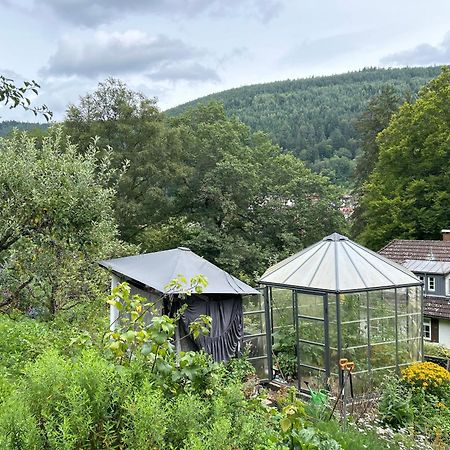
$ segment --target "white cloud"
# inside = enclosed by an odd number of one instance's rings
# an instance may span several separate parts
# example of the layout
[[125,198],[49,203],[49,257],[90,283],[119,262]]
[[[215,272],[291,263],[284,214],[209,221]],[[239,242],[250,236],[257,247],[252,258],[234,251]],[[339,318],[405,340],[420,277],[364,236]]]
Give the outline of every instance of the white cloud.
[[[281,0],[124,0],[35,0],[29,10],[40,12],[50,12],[67,23],[71,23],[78,26],[93,27],[132,15],[145,14],[154,14],[174,18],[190,18],[201,15],[216,16],[244,16],[263,21],[267,21],[278,14],[282,6]],[[8,5],[19,9],[21,5],[15,5],[12,1],[0,0]]]
[[440,44],[435,46],[425,43],[418,45],[414,48],[387,55],[380,60],[381,64],[386,65],[395,65],[399,66],[412,65],[421,65],[419,66],[429,65],[450,64],[450,34],[448,32]]
[[189,81],[211,81],[218,82],[220,79],[216,71],[199,63],[189,63],[187,64],[169,64],[165,65],[146,75],[151,79],[156,81],[169,80],[175,82],[180,80]]
[[[172,67],[181,62],[191,62],[202,57],[205,52],[190,46],[178,39],[173,39],[163,35],[153,36],[139,30],[130,30],[123,32],[114,32],[98,31],[93,33],[87,32],[80,38],[65,37],[59,41],[56,51],[50,58],[47,65],[42,69],[42,74],[48,76],[78,76],[90,78],[102,76],[118,76],[139,73],[146,71],[162,74],[165,67]],[[214,71],[205,67],[210,73],[213,78]]]

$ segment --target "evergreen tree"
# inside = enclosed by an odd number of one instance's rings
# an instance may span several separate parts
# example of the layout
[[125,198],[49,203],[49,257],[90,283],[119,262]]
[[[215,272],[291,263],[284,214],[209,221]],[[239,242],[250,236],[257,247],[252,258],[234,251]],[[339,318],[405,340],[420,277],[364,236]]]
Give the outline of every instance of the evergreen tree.
[[421,90],[416,103],[405,103],[391,121],[389,125],[377,138],[380,150],[379,158],[374,171],[364,186],[361,206],[365,227],[358,237],[362,242],[374,249],[378,249],[394,238],[419,239],[438,239],[442,228],[447,227],[450,221],[450,70],[445,68],[440,75]]

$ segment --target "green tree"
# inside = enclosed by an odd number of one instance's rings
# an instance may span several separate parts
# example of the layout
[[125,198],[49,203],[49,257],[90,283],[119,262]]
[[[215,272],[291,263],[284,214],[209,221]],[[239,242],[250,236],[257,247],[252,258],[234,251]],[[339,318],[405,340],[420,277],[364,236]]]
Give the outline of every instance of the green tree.
[[216,103],[198,107],[177,118],[169,119],[158,110],[154,102],[130,90],[120,81],[111,79],[100,84],[95,93],[82,98],[79,106],[69,108],[65,125],[65,131],[79,142],[81,151],[88,146],[92,136],[97,135],[102,146],[108,145],[112,147],[114,165],[117,169],[128,159],[128,168],[118,185],[118,195],[115,203],[121,235],[125,240],[139,244],[142,251],[156,251],[184,244],[224,268],[238,275],[242,273],[252,278],[255,273],[261,273],[268,264],[341,227],[337,193],[325,178],[314,175],[302,162],[273,144],[265,134],[252,132],[249,127],[238,120],[227,118],[222,104]]
[[389,125],[378,137],[380,150],[379,159],[374,171],[364,186],[361,204],[363,219],[366,224],[359,236],[360,240],[374,249],[378,249],[394,238],[419,239],[435,239],[439,237],[440,229],[450,224],[450,70],[445,67],[440,75],[421,90],[415,103],[405,103],[391,121]]
[[26,308],[37,305],[43,312],[54,314],[59,310],[70,308],[79,302],[92,297],[105,286],[105,275],[96,266],[95,260],[123,253],[127,248],[118,241],[112,206],[115,190],[107,185],[112,174],[107,157],[100,162],[97,157],[97,149],[92,145],[84,155],[78,154],[75,145],[65,138],[59,128],[54,128],[43,141],[42,147],[38,148],[33,138],[24,133],[14,133],[9,139],[0,139],[0,208],[2,212],[0,223],[0,305]]
[[361,142],[362,153],[358,156],[355,172],[355,178],[356,186],[359,187],[365,182],[374,169],[378,160],[379,150],[379,144],[377,141],[377,135],[387,127],[392,116],[399,108],[401,104],[401,99],[393,85],[386,85],[369,101],[367,108],[358,118],[356,122],[356,126]]
[[176,107],[166,112],[171,115],[179,115],[191,107],[213,101],[223,102],[227,116],[236,116],[254,131],[264,131],[282,148],[291,150],[295,155],[306,162],[308,167],[334,177],[335,183],[345,186],[353,182],[353,165],[347,167],[352,171],[344,171],[339,174],[330,170],[327,163],[323,165],[317,163],[338,155],[340,148],[345,147],[351,150],[353,160],[358,152],[357,130],[354,125],[355,119],[366,109],[368,101],[388,84],[393,86],[402,98],[408,93],[415,95],[422,86],[440,73],[439,67],[423,67],[418,68],[381,69],[369,68],[339,75],[280,81],[241,87],[213,94]]
[[[338,191],[331,186],[326,178],[313,174],[303,163],[291,154],[284,152],[263,133],[253,133],[250,128],[236,119],[228,119],[222,104],[212,103],[206,106],[199,106],[173,121],[173,126],[179,129],[184,153],[184,179],[177,189],[174,202],[183,225],[171,226],[180,232],[179,243],[187,246],[235,274],[244,273],[252,279],[271,263],[298,250],[320,238],[327,233],[342,227],[342,217],[338,210]],[[153,230],[148,230],[143,236],[142,245],[151,248]]]
[[175,186],[182,176],[179,163],[181,149],[177,137],[177,131],[168,128],[153,99],[149,99],[142,94],[131,90],[120,80],[111,78],[100,84],[92,94],[88,94],[81,98],[78,105],[69,105],[64,126],[66,132],[78,145],[83,153],[90,145],[94,136],[98,136],[98,144],[103,147],[112,147],[112,165],[119,170],[126,161],[128,168],[119,181],[117,195],[115,201],[115,210],[121,235],[127,241],[136,241],[135,236],[152,223],[156,223],[171,215],[171,196]]
[[353,192],[355,199],[356,206],[352,218],[352,234],[356,236],[360,234],[366,225],[363,210],[360,200],[362,193],[362,188],[375,167],[379,157],[379,142],[377,138],[380,132],[384,130],[388,125],[394,113],[397,112],[401,104],[401,99],[393,85],[385,85],[369,102],[366,109],[358,118],[355,126],[359,136],[361,148],[361,152],[356,159],[356,164],[354,174],[354,180],[355,188]]

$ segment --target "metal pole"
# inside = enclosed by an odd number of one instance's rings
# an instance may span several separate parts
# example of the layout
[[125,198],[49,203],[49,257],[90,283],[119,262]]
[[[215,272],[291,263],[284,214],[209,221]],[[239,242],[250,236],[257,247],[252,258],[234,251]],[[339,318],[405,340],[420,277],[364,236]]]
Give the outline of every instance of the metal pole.
[[300,354],[299,337],[298,316],[298,300],[296,291],[292,291],[294,307],[294,321],[296,332],[296,339],[297,373],[297,378],[299,392],[301,389],[301,385],[300,364]]
[[269,295],[269,288],[265,287],[263,291],[263,298],[265,314],[265,322],[266,339],[267,353],[268,373],[268,377],[270,382],[273,378],[273,372],[272,349],[272,333],[271,314],[272,310],[271,307],[271,303]]
[[[336,315],[337,337],[337,360],[339,361],[342,357],[342,350],[341,352],[342,346],[341,324],[340,311],[340,306],[339,293],[336,293]],[[339,388],[342,389],[343,385],[343,377],[341,371],[339,371]]]
[[395,353],[396,360],[396,373],[398,374],[400,373],[399,360],[399,343],[398,322],[398,301],[397,288],[395,288],[395,342],[396,354]]
[[[424,311],[423,298],[423,290],[424,286],[422,284],[420,287],[420,302],[421,308],[420,319],[419,328],[420,326],[419,335],[420,339],[419,346],[419,350],[420,354],[419,357],[420,361],[424,361],[424,355],[423,328],[423,315]],[[415,293],[416,301],[417,303],[417,288],[416,286]]]
[[326,384],[327,390],[329,387],[329,383],[328,381],[330,377],[331,373],[330,347],[329,334],[329,318],[328,297],[327,293],[323,296],[324,308],[324,333],[325,355],[325,368]]
[[371,377],[371,375],[370,377],[371,371],[371,343],[370,322],[370,299],[369,292],[368,290],[366,294],[367,296],[367,345],[368,343],[367,354],[368,363],[369,381]]

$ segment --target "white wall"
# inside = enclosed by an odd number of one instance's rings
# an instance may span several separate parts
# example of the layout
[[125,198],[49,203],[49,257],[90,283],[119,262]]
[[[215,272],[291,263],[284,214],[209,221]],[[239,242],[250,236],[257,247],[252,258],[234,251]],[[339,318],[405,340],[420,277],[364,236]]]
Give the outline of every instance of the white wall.
[[[115,324],[119,316],[119,311],[115,306],[111,305],[110,306],[110,327],[111,331],[115,329]],[[120,279],[116,275],[112,274],[111,283],[111,290],[113,290],[119,283],[120,285]]]
[[439,322],[439,343],[446,346],[450,348],[450,320],[444,320],[440,319]]
[[[160,299],[160,295],[156,293],[152,293],[143,290],[129,283],[130,285],[130,291],[131,295],[139,295],[145,298],[151,302],[155,303],[155,307],[161,315],[162,309],[162,303]],[[119,316],[119,310],[114,306],[110,304],[110,329],[113,330]],[[115,288],[119,284],[124,281],[116,275],[112,273],[111,284],[111,290]],[[148,322],[151,318],[151,314],[146,314],[145,319]]]

